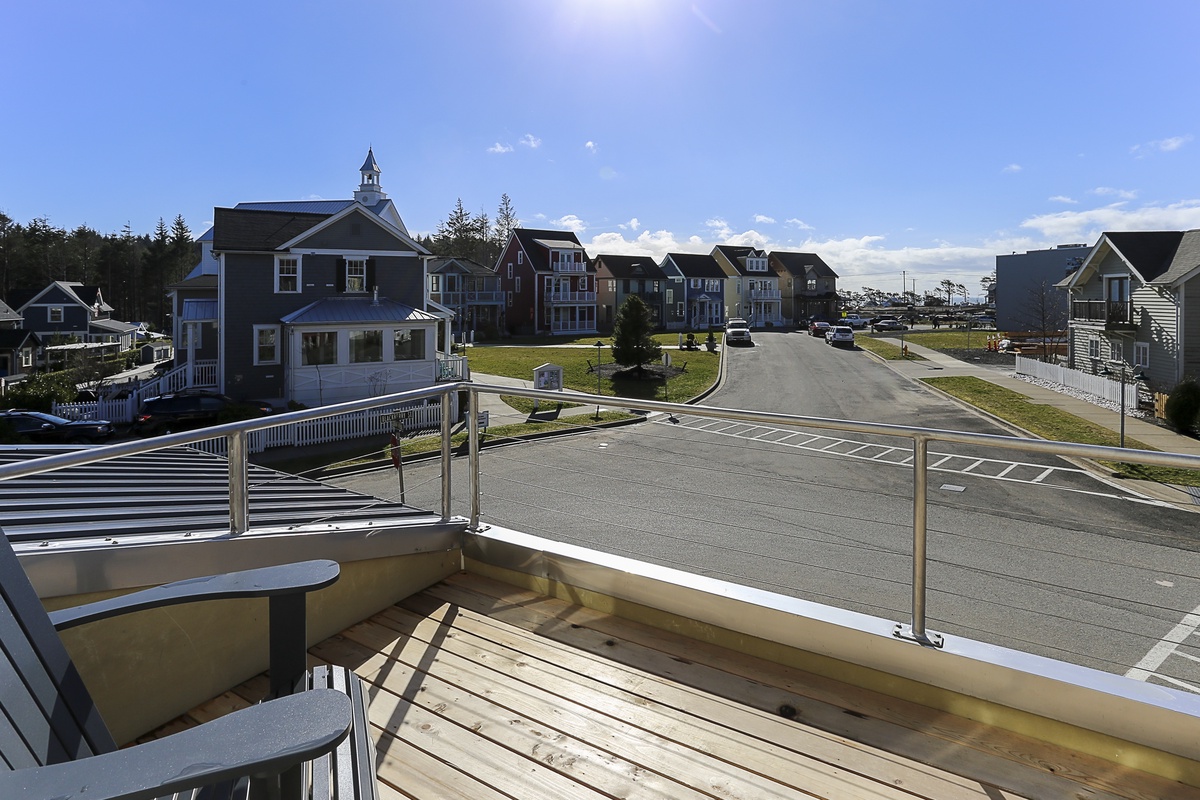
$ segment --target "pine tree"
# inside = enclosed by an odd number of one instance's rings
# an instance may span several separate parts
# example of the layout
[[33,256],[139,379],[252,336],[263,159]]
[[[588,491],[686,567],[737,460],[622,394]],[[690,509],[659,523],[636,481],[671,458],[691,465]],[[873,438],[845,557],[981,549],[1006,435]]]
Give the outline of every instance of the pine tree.
[[621,305],[614,320],[613,343],[612,351],[614,360],[623,366],[635,366],[639,380],[644,376],[644,363],[661,359],[661,346],[652,338],[653,322],[649,308],[638,295],[630,295]]
[[172,283],[182,280],[195,265],[198,257],[192,235],[182,215],[177,214],[171,227],[169,248],[170,254],[170,266],[168,270],[168,280]]
[[493,230],[493,238],[495,257],[493,261],[497,259],[507,244],[512,232],[518,227],[519,222],[509,196],[505,192],[501,198]]

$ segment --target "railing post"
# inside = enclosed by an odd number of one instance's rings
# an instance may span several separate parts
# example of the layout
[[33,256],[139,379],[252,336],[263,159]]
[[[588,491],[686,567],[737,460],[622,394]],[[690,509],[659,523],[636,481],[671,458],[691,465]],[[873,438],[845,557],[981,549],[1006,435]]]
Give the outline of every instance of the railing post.
[[924,645],[941,647],[944,641],[940,635],[926,632],[927,554],[928,439],[919,435],[914,437],[913,480],[913,520],[912,609],[911,624],[897,624],[893,632],[898,637],[912,640]]
[[478,390],[472,386],[469,390],[468,435],[468,441],[471,505],[469,528],[473,530],[479,530],[481,489],[480,485],[479,432],[479,405]]
[[239,535],[248,531],[248,508],[247,433],[239,430],[228,434],[226,438],[229,480],[229,497],[230,531],[233,535]]
[[451,392],[448,390],[442,393],[441,402],[441,458],[442,480],[442,521],[448,520],[451,515],[451,431],[452,427],[451,413],[452,409]]

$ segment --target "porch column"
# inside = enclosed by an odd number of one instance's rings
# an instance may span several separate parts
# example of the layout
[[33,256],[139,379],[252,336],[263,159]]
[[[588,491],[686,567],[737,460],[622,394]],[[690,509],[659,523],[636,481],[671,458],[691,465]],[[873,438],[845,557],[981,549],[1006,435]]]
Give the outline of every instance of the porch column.
[[194,386],[195,368],[195,350],[196,338],[198,334],[198,323],[194,321],[190,321],[185,323],[188,327],[187,365],[186,372],[186,388],[190,388]]

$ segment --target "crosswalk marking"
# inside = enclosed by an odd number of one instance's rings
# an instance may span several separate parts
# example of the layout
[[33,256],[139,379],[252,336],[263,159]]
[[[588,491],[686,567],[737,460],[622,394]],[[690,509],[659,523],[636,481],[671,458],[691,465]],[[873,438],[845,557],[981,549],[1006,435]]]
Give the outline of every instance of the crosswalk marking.
[[[825,435],[815,435],[787,429],[741,423],[725,424],[704,418],[683,416],[678,418],[678,426],[709,434],[727,436],[835,456],[899,466],[910,466],[914,459],[911,449],[876,443],[851,440]],[[987,479],[1044,485],[1050,476],[1071,474],[1088,475],[1083,469],[1014,461],[936,452],[930,452],[928,469],[932,471],[966,474]],[[765,438],[775,434],[779,438]],[[665,420],[660,419],[655,421],[664,424]]]

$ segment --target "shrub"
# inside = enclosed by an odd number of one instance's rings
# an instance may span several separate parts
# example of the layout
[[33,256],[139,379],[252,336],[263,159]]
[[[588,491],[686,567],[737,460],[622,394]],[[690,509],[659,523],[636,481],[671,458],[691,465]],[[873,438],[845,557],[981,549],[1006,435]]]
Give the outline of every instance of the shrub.
[[1183,433],[1192,433],[1200,411],[1200,386],[1194,380],[1186,380],[1175,387],[1171,392],[1166,403],[1164,411],[1168,423],[1177,431]]

